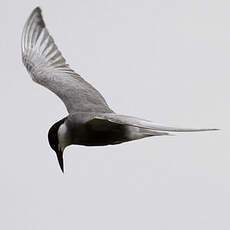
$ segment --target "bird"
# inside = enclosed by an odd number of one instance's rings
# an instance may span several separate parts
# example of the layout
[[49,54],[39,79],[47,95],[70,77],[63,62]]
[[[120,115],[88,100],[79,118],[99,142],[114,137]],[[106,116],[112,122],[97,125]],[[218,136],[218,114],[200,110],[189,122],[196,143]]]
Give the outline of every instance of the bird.
[[86,81],[67,64],[65,59],[55,43],[47,28],[42,15],[42,11],[40,7],[36,7],[32,12],[26,22],[23,29],[21,42],[22,60],[33,81],[47,88],[58,96],[64,103],[68,112],[68,115],[51,126],[48,132],[48,140],[50,147],[55,151],[60,168],[64,174],[64,169],[63,154],[66,147],[71,145],[100,146],[113,145],[148,137],[169,135],[173,132],[187,132],[210,131],[218,129],[193,129],[170,127],[158,125],[148,120],[126,115],[115,113],[108,105],[101,93],[94,88],[91,84]]

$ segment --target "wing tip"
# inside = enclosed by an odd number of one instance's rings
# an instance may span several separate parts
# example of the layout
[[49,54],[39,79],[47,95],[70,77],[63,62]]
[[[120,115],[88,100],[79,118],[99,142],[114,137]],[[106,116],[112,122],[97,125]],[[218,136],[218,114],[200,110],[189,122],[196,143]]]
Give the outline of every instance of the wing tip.
[[23,28],[21,42],[22,52],[24,52],[26,47],[28,44],[28,34],[32,24],[33,23],[39,24],[39,26],[44,27],[45,27],[45,24],[42,15],[42,11],[40,7],[38,6],[36,7],[35,7],[26,21],[24,26]]
[[219,131],[220,129],[213,128],[201,129],[182,129],[184,128],[181,129],[177,128],[179,129],[172,130],[168,130],[166,131],[173,132],[204,132],[215,131]]
[[214,128],[210,129],[210,131],[220,131],[222,129],[217,128]]
[[38,19],[37,24],[39,21],[39,24],[43,27],[45,27],[45,23],[44,23],[42,15],[42,11],[40,7],[38,6],[35,8],[34,8],[26,22],[24,26],[24,33],[26,29],[30,24],[31,23],[34,21],[36,20],[34,19]]
[[[206,129],[200,129],[200,131],[219,131],[221,129],[213,128],[210,128]],[[198,130],[199,130],[199,129],[198,128]]]
[[35,18],[39,18],[39,20],[38,20],[40,24],[44,27],[45,27],[45,23],[44,23],[42,15],[42,11],[40,7],[38,6],[36,7],[35,7],[30,15],[29,19],[27,20],[28,22],[35,19]]
[[37,13],[41,14],[42,11],[40,6],[37,6],[37,8],[36,6],[32,12],[32,14]]

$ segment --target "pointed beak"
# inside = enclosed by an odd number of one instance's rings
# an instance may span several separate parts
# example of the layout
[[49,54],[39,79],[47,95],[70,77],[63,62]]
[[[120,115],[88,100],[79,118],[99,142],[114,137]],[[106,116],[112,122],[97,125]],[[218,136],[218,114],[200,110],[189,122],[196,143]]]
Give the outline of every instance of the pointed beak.
[[60,151],[56,152],[56,153],[59,164],[60,167],[63,173],[64,173],[64,169],[63,156],[63,152],[61,151]]

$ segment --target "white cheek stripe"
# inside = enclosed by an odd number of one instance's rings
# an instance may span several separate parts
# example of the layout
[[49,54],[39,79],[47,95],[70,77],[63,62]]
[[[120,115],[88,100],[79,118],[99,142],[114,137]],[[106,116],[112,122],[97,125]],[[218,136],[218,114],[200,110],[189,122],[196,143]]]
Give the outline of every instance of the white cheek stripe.
[[65,124],[65,123],[61,125],[58,130],[58,143],[59,143],[58,145],[61,151],[63,151],[64,150],[66,146],[70,144],[68,136],[68,130],[66,125]]

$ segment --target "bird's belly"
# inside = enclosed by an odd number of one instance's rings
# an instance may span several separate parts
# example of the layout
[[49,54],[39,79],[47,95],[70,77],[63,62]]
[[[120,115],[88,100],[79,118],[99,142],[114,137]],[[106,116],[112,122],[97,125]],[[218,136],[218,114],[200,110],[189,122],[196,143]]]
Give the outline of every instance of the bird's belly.
[[111,127],[97,130],[96,130],[89,127],[81,127],[81,128],[74,131],[74,135],[75,137],[73,141],[74,144],[89,146],[99,146],[110,145],[119,144],[123,142],[129,141],[129,139],[127,136],[127,129],[126,127],[122,125],[117,124]]

